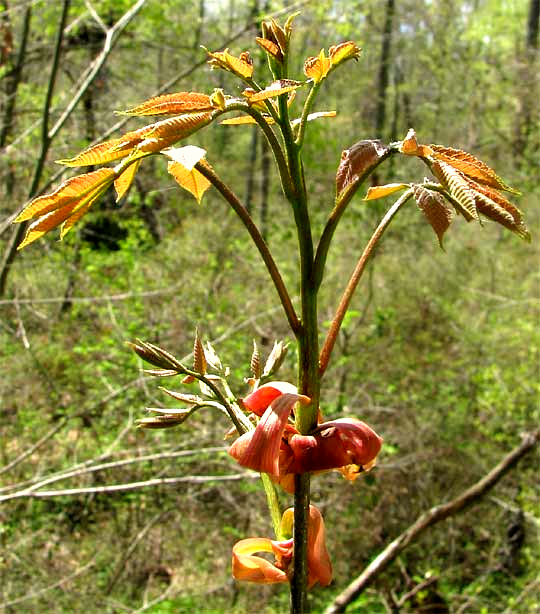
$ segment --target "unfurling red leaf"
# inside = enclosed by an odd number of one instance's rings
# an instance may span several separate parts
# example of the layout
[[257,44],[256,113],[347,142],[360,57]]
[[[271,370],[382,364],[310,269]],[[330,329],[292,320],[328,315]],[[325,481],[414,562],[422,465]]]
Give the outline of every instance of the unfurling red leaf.
[[478,183],[485,185],[498,190],[502,190],[518,194],[519,192],[505,184],[499,176],[486,164],[471,154],[462,150],[438,145],[429,145],[432,151],[431,156],[448,164],[460,172],[467,177],[472,179]]
[[453,210],[446,202],[442,196],[436,192],[423,187],[416,184],[413,188],[413,192],[418,206],[424,214],[437,236],[441,248],[443,248],[443,238],[451,223],[453,215]]
[[318,83],[326,77],[332,67],[332,63],[330,58],[325,56],[323,48],[320,52],[319,56],[310,57],[305,60],[304,65],[304,72],[308,78],[312,79],[314,83]]
[[201,93],[193,92],[177,92],[179,93],[166,94],[152,98],[128,110],[118,113],[124,115],[144,116],[159,115],[176,115],[192,113],[204,111],[210,111],[217,108],[213,103],[210,96]]
[[454,200],[453,204],[457,205],[458,211],[469,221],[473,219],[479,220],[475,202],[475,195],[469,183],[463,175],[453,167],[442,161],[435,161],[430,165],[433,172]]
[[65,235],[73,225],[89,208],[93,203],[112,183],[116,175],[115,169],[107,168],[71,178],[66,181],[52,193],[41,196],[32,200],[15,220],[16,223],[36,218],[39,218],[29,226],[23,240],[18,247],[19,250],[36,240],[51,230],[63,224],[61,238]]
[[207,51],[211,59],[207,62],[213,67],[218,67],[233,73],[240,77],[240,78],[247,79],[251,78],[253,71],[253,63],[248,52],[242,52],[238,58],[230,54],[228,49],[226,49],[222,52],[211,52]]
[[379,140],[364,140],[355,144],[348,149],[343,151],[336,176],[336,189],[338,199],[342,197],[344,193],[357,188],[366,176],[370,172],[390,154],[390,149]]
[[521,211],[498,192],[492,188],[470,181],[471,188],[474,190],[476,206],[479,213],[509,229],[525,240],[530,241],[530,234],[523,221]]
[[127,153],[116,149],[123,139],[118,138],[106,141],[90,147],[72,158],[67,159],[57,160],[57,163],[70,167],[85,166],[108,163],[126,157]]
[[250,89],[245,90],[243,93],[249,105],[293,91],[304,85],[304,83],[297,81],[285,79],[281,79],[272,83],[264,89],[257,92]]
[[138,159],[127,167],[116,179],[114,182],[114,187],[117,195],[116,202],[120,201],[127,192],[132,184],[137,172],[141,162],[141,159]]
[[386,185],[370,187],[364,199],[365,200],[373,200],[385,197],[399,191],[409,187],[409,184],[399,183],[386,184]]

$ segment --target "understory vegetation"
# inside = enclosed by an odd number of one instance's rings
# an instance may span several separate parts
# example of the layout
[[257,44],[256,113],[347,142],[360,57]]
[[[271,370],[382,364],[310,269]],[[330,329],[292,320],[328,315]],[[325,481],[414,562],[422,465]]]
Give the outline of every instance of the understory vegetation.
[[[266,282],[264,267],[236,218],[212,188],[200,205],[170,180],[165,167],[152,160],[142,167],[128,196],[118,204],[105,198],[60,244],[50,236],[18,253],[9,266],[0,308],[0,610],[9,613],[225,612],[277,614],[288,610],[288,597],[281,587],[238,584],[230,577],[231,545],[253,531],[271,533],[264,494],[253,474],[236,465],[227,454],[226,421],[209,409],[177,430],[143,431],[134,424],[147,407],[173,407],[175,403],[158,388],[179,388],[178,378],[150,378],[126,343],[141,338],[190,359],[195,328],[230,367],[235,394],[246,395],[253,339],[266,357],[277,339],[292,343],[277,297]],[[321,406],[325,419],[352,414],[371,424],[385,440],[375,468],[351,484],[334,472],[318,477],[312,492],[324,514],[335,577],[330,586],[309,592],[310,610],[321,613],[389,542],[427,510],[454,498],[486,474],[540,424],[539,115],[534,92],[538,90],[538,24],[529,23],[536,2],[327,1],[300,3],[296,55],[302,59],[342,40],[356,39],[364,53],[326,86],[317,110],[337,110],[337,117],[313,122],[307,156],[310,207],[317,232],[333,204],[336,171],[342,150],[361,139],[401,140],[412,126],[423,143],[450,143],[479,155],[523,194],[514,199],[526,218],[533,242],[527,243],[487,220],[481,228],[458,217],[445,237],[443,251],[411,201],[387,233],[354,298],[327,374]],[[0,250],[9,250],[13,216],[30,197],[60,182],[55,164],[101,137],[119,119],[110,113],[151,97],[170,81],[167,91],[202,91],[235,86],[224,73],[210,72],[201,46],[245,50],[262,15],[292,13],[282,2],[147,1],[128,25],[92,85],[49,146],[35,194],[28,194],[43,141],[40,125],[62,2],[3,2],[2,144],[0,202]],[[346,611],[354,613],[424,612],[532,614],[540,609],[540,525],[537,448],[514,467],[486,497],[424,533]],[[186,141],[206,149],[209,162],[249,205],[292,291],[297,267],[291,220],[267,151],[250,126],[212,125]],[[104,42],[89,6],[111,27],[135,2],[96,0],[70,3],[49,128],[62,114],[86,66],[97,58]],[[326,326],[361,249],[392,200],[365,203],[363,190],[352,202],[330,252],[319,314]],[[412,159],[382,168],[376,182],[423,181],[423,169]],[[24,61],[15,92],[9,89],[29,5],[32,9]],[[291,345],[278,379],[295,379],[296,359]],[[17,100],[13,115],[7,116],[10,96]]]

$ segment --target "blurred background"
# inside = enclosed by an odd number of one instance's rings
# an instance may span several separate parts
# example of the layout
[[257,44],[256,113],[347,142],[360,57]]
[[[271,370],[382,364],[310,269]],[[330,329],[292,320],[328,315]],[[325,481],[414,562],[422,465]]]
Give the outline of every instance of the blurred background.
[[[292,341],[276,295],[242,226],[213,189],[199,205],[168,176],[165,162],[155,157],[144,162],[128,196],[117,205],[109,193],[60,244],[53,235],[15,253],[13,218],[28,199],[74,174],[54,164],[93,143],[149,123],[113,114],[162,92],[223,90],[236,96],[243,88],[232,75],[209,69],[203,49],[251,50],[261,82],[269,77],[255,40],[261,18],[301,12],[294,22],[292,74],[301,80],[304,59],[350,38],[364,49],[358,63],[349,62],[324,83],[315,110],[337,110],[337,117],[309,123],[305,156],[311,212],[317,232],[334,204],[335,175],[342,150],[362,139],[401,140],[412,126],[421,142],[464,148],[490,165],[523,195],[514,198],[533,236],[531,245],[488,220],[481,227],[456,218],[445,239],[444,252],[412,200],[386,235],[357,292],[325,380],[321,407],[326,418],[352,414],[368,422],[386,440],[376,468],[352,485],[333,472],[314,479],[313,499],[324,512],[335,578],[330,588],[310,592],[311,611],[320,613],[378,552],[428,508],[453,498],[484,475],[539,423],[539,64],[539,0],[323,0],[292,3],[257,0],[1,0],[0,5],[0,612],[285,612],[289,594],[283,587],[236,585],[230,577],[230,548],[238,538],[272,534],[262,489],[225,455],[227,422],[207,410],[176,430],[142,432],[133,425],[147,407],[175,406],[157,386],[180,389],[180,381],[143,377],[141,362],[124,344],[138,337],[162,346],[179,357],[189,356],[196,326],[230,368],[235,393],[245,395],[253,339],[266,357],[275,340]],[[536,612],[540,606],[538,454],[533,452],[475,507],[434,527],[415,543],[350,607],[350,612]],[[208,161],[250,208],[293,291],[298,267],[291,213],[283,198],[269,150],[253,127],[213,125],[185,141],[206,148]],[[362,248],[392,199],[364,203],[362,189],[347,211],[331,250],[321,298],[322,332],[329,325],[336,303]],[[378,169],[376,182],[422,181],[426,169],[416,160],[398,158]],[[279,379],[295,378],[295,354],[290,350]],[[430,578],[425,589],[400,604],[411,588]]]

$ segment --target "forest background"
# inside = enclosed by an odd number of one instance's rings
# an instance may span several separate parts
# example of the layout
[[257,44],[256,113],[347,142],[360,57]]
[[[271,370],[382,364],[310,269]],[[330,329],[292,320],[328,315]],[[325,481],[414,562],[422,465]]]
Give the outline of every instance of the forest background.
[[[147,161],[125,201],[104,200],[62,244],[48,238],[14,254],[12,219],[28,199],[70,176],[52,163],[137,122],[113,114],[161,92],[230,90],[238,86],[226,73],[210,71],[202,48],[252,51],[260,17],[302,11],[294,25],[298,76],[305,58],[349,38],[364,48],[359,62],[346,65],[324,88],[317,110],[337,109],[337,117],[312,123],[306,153],[310,203],[316,225],[332,207],[335,174],[342,150],[361,139],[400,140],[412,126],[422,142],[457,146],[482,158],[523,194],[517,200],[534,238],[530,245],[487,221],[481,231],[457,219],[441,248],[420,216],[404,212],[387,235],[358,292],[339,341],[339,354],[328,372],[324,416],[351,412],[370,423],[386,439],[376,469],[352,486],[333,473],[317,480],[314,494],[325,516],[335,577],[332,587],[310,592],[312,611],[321,612],[376,554],[426,510],[453,497],[482,477],[539,424],[539,121],[538,0],[325,0],[290,3],[255,0],[3,0],[0,4],[0,232],[0,610],[7,612],[217,612],[286,611],[288,595],[281,588],[238,586],[230,578],[230,548],[236,540],[269,525],[262,489],[226,456],[225,423],[206,413],[180,430],[143,432],[133,426],[146,407],[171,406],[124,341],[140,337],[180,355],[189,355],[196,326],[230,366],[239,394],[245,389],[253,338],[267,355],[275,339],[288,339],[277,298],[267,287],[263,267],[235,218],[213,190],[200,205],[171,181],[164,165]],[[538,452],[528,456],[475,506],[429,530],[350,606],[350,612],[536,612],[540,606]],[[296,269],[291,223],[266,146],[251,127],[213,125],[186,141],[208,149],[208,160],[245,201],[290,280]],[[355,198],[330,256],[321,312],[328,319],[353,262],[386,207]],[[378,182],[423,180],[418,166],[400,159],[378,171]],[[282,380],[295,371],[292,352],[281,369]]]

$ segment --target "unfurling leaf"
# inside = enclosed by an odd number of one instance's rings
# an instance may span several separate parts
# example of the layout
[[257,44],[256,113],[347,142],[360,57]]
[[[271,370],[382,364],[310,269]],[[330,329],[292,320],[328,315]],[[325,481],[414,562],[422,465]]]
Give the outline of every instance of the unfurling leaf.
[[470,181],[471,188],[474,190],[476,206],[479,213],[509,229],[525,240],[530,241],[530,234],[523,221],[521,211],[498,192],[492,188]]
[[179,185],[190,192],[197,200],[200,203],[204,194],[211,184],[198,170],[194,168],[197,163],[201,162],[208,166],[203,160],[206,153],[204,149],[194,146],[188,146],[180,148],[173,148],[165,150],[163,153],[173,160],[168,165],[168,171],[175,179]]
[[265,364],[261,377],[266,378],[273,376],[277,372],[281,366],[284,360],[287,353],[288,347],[287,345],[280,341],[281,342],[275,342],[272,350]]
[[135,422],[138,428],[151,429],[158,429],[171,428],[182,424],[194,410],[187,410],[179,414],[167,414],[138,419]]
[[438,239],[440,247],[443,248],[443,238],[451,223],[453,215],[453,210],[446,202],[442,196],[436,192],[423,187],[416,184],[413,188],[414,196],[418,206],[423,213],[433,229]]
[[87,166],[107,163],[118,160],[127,156],[129,152],[121,151],[117,149],[118,145],[122,142],[122,138],[117,138],[106,141],[90,147],[72,158],[67,159],[57,160],[57,163],[70,167]]
[[312,79],[314,83],[318,83],[324,79],[328,74],[332,66],[331,58],[325,56],[323,48],[320,52],[319,56],[315,56],[307,58],[304,63],[304,72],[308,78]]
[[336,184],[337,198],[341,199],[345,192],[356,189],[368,174],[390,154],[391,149],[378,140],[364,140],[355,144],[348,149],[342,152],[341,160],[336,175]]
[[194,168],[199,161],[206,166],[209,166],[204,160],[205,150],[195,146],[187,146],[185,147],[166,150],[163,153],[173,160],[168,165],[168,171],[175,179],[179,185],[190,192],[197,200],[200,203],[204,194],[211,184],[198,170]]
[[221,52],[211,52],[206,50],[211,59],[207,62],[213,67],[221,68],[238,76],[243,79],[247,79],[251,78],[253,71],[253,63],[248,52],[242,52],[238,58],[230,54],[228,48]]
[[269,39],[260,37],[256,37],[255,40],[258,45],[271,57],[279,62],[283,62],[283,55],[281,50],[278,44]]
[[333,68],[344,62],[350,59],[358,59],[361,53],[361,49],[354,41],[348,41],[329,47],[329,54],[332,65]]
[[464,175],[480,184],[488,186],[497,190],[504,190],[516,194],[520,193],[504,183],[500,177],[486,164],[471,154],[462,150],[438,145],[429,145],[432,158],[445,162]]
[[[255,124],[256,120],[250,116],[244,115],[239,117],[229,118],[225,119],[220,122],[220,124],[225,125],[244,125]],[[274,120],[269,116],[264,118],[269,124],[274,123]]]
[[286,79],[282,79],[274,82],[261,91],[257,91],[250,89],[244,90],[243,94],[249,105],[293,91],[304,85],[304,83],[297,81]]
[[[323,111],[319,112],[315,112],[308,115],[306,119],[308,122],[311,121],[322,118],[329,118],[336,117],[336,111]],[[295,127],[301,123],[301,118],[298,118],[291,121],[291,127]]]
[[200,339],[199,335],[198,330],[196,330],[193,353],[194,358],[193,363],[193,367],[194,371],[202,375],[206,374],[207,368],[207,362],[205,354],[204,348]]
[[386,185],[370,187],[364,199],[365,200],[373,200],[385,197],[399,191],[409,187],[409,184],[399,183],[386,184]]
[[260,379],[262,372],[261,357],[257,345],[255,341],[253,341],[253,350],[250,362],[250,369],[252,374],[255,379]]
[[16,223],[36,218],[39,218],[27,228],[26,235],[17,249],[21,249],[53,229],[64,224],[61,234],[62,238],[71,227],[89,208],[102,193],[107,190],[116,176],[115,169],[106,168],[68,179],[52,193],[37,197],[30,202],[15,220]]
[[137,159],[136,161],[131,164],[118,176],[114,182],[114,186],[116,193],[116,202],[120,201],[127,192],[131,186],[133,182],[141,162],[141,159]]
[[420,157],[425,157],[429,156],[432,152],[431,147],[424,145],[419,145],[417,141],[415,131],[411,128],[408,132],[405,138],[401,143],[399,149],[400,153],[407,155],[412,155]]
[[463,175],[453,167],[442,161],[436,161],[430,164],[432,171],[447,190],[457,206],[458,211],[469,221],[473,219],[479,220],[475,202],[475,195],[469,183]]
[[186,114],[204,111],[210,111],[218,107],[213,103],[211,97],[205,94],[194,92],[177,92],[179,93],[166,94],[152,98],[130,109],[117,113],[123,115],[145,116],[160,115],[175,115]]
[[156,345],[137,339],[135,343],[128,342],[127,345],[141,358],[145,361],[161,369],[175,373],[183,373],[186,369],[173,355]]

